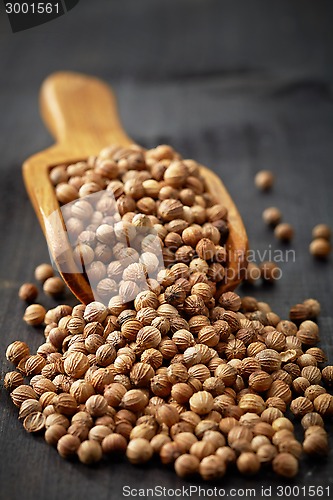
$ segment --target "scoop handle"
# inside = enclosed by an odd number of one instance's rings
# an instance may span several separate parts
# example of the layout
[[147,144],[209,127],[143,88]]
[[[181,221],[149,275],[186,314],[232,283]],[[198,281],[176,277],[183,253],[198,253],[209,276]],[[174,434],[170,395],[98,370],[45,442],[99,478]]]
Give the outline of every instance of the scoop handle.
[[73,72],[58,72],[51,75],[43,82],[40,93],[40,106],[43,119],[46,125],[58,143],[69,147],[77,145],[80,149],[93,150],[114,143],[125,146],[134,143],[124,131],[119,120],[115,96],[108,85],[96,78]]

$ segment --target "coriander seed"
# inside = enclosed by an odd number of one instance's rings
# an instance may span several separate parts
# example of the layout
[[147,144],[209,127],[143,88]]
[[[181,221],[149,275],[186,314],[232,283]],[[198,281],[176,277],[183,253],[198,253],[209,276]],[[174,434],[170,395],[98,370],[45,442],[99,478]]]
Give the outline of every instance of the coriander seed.
[[46,312],[45,308],[42,305],[38,304],[32,304],[27,307],[24,314],[23,319],[26,323],[30,325],[35,326],[41,325],[44,321],[44,319]]
[[179,456],[176,460],[174,465],[176,474],[180,477],[183,478],[191,477],[192,476],[199,472],[200,461],[196,456],[188,454],[184,454]]
[[277,456],[278,452],[277,448],[273,445],[269,443],[263,445],[258,448],[257,452],[257,456],[261,464],[262,463],[270,463]]
[[276,207],[267,207],[263,212],[262,217],[265,223],[274,227],[278,225],[280,222],[282,218],[282,214],[280,210]]
[[215,448],[212,443],[211,443],[207,441],[200,441],[193,443],[193,444],[190,449],[190,454],[195,456],[200,460],[210,455],[213,455],[215,451]]
[[20,419],[18,420],[23,420],[29,415],[33,413],[40,412],[42,412],[42,407],[39,401],[38,401],[34,399],[28,399],[24,401],[23,401],[22,405],[21,405],[18,418]]
[[10,395],[14,405],[20,408],[23,402],[28,399],[38,399],[37,395],[33,389],[32,387],[25,385],[22,384],[14,389],[11,393]]
[[329,241],[331,237],[331,230],[329,226],[325,224],[319,224],[315,226],[312,231],[312,237],[314,240],[319,238],[323,238]]
[[61,393],[57,396],[56,396],[53,402],[54,407],[57,412],[62,414],[65,415],[70,416],[77,412],[77,403],[74,397],[69,394],[65,393]]
[[61,278],[57,277],[51,277],[46,279],[43,285],[43,290],[46,294],[56,298],[62,295],[65,289],[65,284]]
[[268,170],[260,170],[255,176],[255,184],[258,189],[262,191],[267,191],[271,189],[274,183],[274,176],[272,172]]
[[13,390],[24,383],[24,381],[23,377],[20,372],[13,371],[11,372],[7,372],[4,378],[4,386],[6,390],[12,391]]
[[52,266],[49,264],[43,263],[36,267],[35,272],[35,276],[36,280],[41,282],[43,283],[49,278],[54,276],[54,272]]
[[305,453],[309,455],[320,456],[324,456],[328,454],[329,450],[328,441],[326,437],[320,434],[314,433],[305,438],[303,442],[303,449]]
[[274,472],[280,476],[288,478],[291,478],[297,475],[298,471],[298,461],[292,454],[283,452],[278,454],[273,460],[272,465]]
[[75,378],[80,378],[85,374],[89,367],[89,361],[86,355],[81,352],[73,352],[67,356],[64,362],[64,370],[66,374]]
[[333,396],[329,394],[325,393],[327,394],[322,394],[316,397],[313,402],[313,405],[315,409],[320,415],[324,417],[333,415]]
[[212,410],[214,403],[214,399],[212,395],[208,392],[206,391],[200,391],[192,395],[189,401],[189,402],[191,410],[198,414],[199,415],[204,415],[208,413]]
[[333,383],[333,366],[331,365],[324,367],[322,371],[322,376],[323,380],[327,386],[331,386]]
[[300,396],[292,401],[290,405],[290,409],[295,416],[298,417],[302,417],[307,413],[309,413],[313,411],[313,404],[308,398]]
[[127,447],[126,454],[129,461],[133,464],[138,464],[148,462],[152,457],[153,453],[153,449],[148,440],[143,438],[137,438],[130,441]]
[[18,295],[20,299],[29,303],[34,302],[38,295],[38,290],[36,286],[34,284],[30,283],[24,283],[20,288],[18,294]]
[[210,455],[203,458],[200,463],[199,468],[199,472],[202,479],[209,481],[218,479],[224,476],[226,472],[226,467],[225,463],[221,457],[217,455]]
[[157,408],[155,417],[157,422],[160,424],[164,423],[169,427],[170,427],[179,421],[179,415],[175,407],[169,404],[164,404],[166,405],[162,405]]
[[23,422],[23,426],[27,432],[32,433],[40,432],[44,427],[45,425],[45,416],[40,412],[33,412],[26,416]]
[[6,354],[6,358],[11,362],[16,365],[18,365],[20,361],[30,355],[30,351],[29,347],[25,342],[19,341],[15,341],[7,347]]
[[257,452],[259,448],[260,448],[265,445],[270,444],[271,444],[270,440],[267,436],[261,435],[255,435],[251,441],[251,447],[254,452]]
[[[68,418],[63,415],[59,413],[52,413],[46,417],[45,427],[47,429],[53,425],[60,425],[66,429],[66,430],[69,428],[70,424]],[[74,414],[73,419],[75,416]]]
[[127,447],[127,443],[126,439],[122,435],[115,433],[111,433],[104,437],[104,438],[102,442],[102,449],[104,453],[113,455],[114,454],[124,454],[126,451]]
[[93,417],[100,417],[106,414],[108,406],[107,400],[101,395],[91,395],[85,403],[87,412]]
[[66,434],[61,437],[60,438],[57,443],[57,448],[59,455],[63,458],[67,458],[71,456],[75,455],[81,443],[78,437],[68,434]]
[[331,251],[331,245],[329,241],[327,239],[323,238],[316,238],[310,243],[309,250],[312,255],[316,258],[321,259],[326,259],[329,255]]
[[81,443],[77,451],[77,454],[80,461],[85,464],[90,464],[95,463],[101,460],[102,456],[102,448],[100,444],[96,441],[86,440]]
[[241,453],[236,462],[237,467],[239,471],[243,474],[248,475],[253,475],[259,472],[260,468],[260,461],[258,457],[255,453],[251,452],[243,452],[245,453]]
[[224,446],[222,447],[217,449],[216,451],[216,455],[221,457],[223,461],[227,464],[231,464],[235,462],[236,460],[236,454],[234,450],[228,446]]
[[59,440],[62,436],[66,435],[66,428],[61,425],[57,424],[56,424],[49,426],[46,430],[44,437],[46,442],[50,445],[52,446],[56,446]]
[[312,319],[317,317],[318,316],[319,316],[321,309],[320,303],[315,299],[311,298],[307,299],[302,303],[308,308],[309,313],[308,314],[308,319]]
[[280,240],[283,241],[290,241],[294,236],[294,230],[292,226],[288,223],[279,223],[275,228],[274,233],[275,237]]

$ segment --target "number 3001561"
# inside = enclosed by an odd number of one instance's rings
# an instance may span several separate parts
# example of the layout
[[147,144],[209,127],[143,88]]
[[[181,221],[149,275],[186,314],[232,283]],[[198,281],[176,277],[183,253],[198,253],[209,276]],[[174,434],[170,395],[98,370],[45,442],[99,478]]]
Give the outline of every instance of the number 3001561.
[[58,2],[52,3],[44,3],[40,2],[32,3],[22,3],[14,2],[16,3],[6,2],[6,13],[9,14],[51,14],[53,13],[58,14],[59,12],[59,6]]

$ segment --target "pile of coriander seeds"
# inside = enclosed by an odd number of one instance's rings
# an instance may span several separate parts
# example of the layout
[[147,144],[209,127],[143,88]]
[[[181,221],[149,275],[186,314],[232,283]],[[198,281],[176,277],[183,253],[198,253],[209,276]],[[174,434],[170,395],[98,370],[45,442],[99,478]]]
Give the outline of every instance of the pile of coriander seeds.
[[[272,468],[278,475],[290,478],[297,474],[299,462],[303,454],[322,456],[328,453],[328,439],[323,420],[333,414],[333,397],[328,391],[333,382],[333,366],[322,367],[326,360],[324,352],[318,347],[319,329],[314,321],[307,319],[298,324],[289,320],[281,320],[267,304],[250,297],[241,298],[233,292],[223,293],[215,306],[200,312],[158,301],[155,291],[143,291],[131,306],[109,308],[98,302],[76,306],[60,305],[38,317],[45,323],[45,341],[33,355],[25,342],[17,341],[9,345],[6,353],[8,360],[16,365],[16,370],[6,374],[4,383],[19,411],[19,418],[28,432],[43,433],[47,442],[56,447],[62,458],[77,457],[85,464],[95,463],[105,457],[115,457],[124,453],[132,464],[146,463],[155,455],[159,456],[162,464],[173,466],[180,477],[187,477],[199,474],[205,481],[223,477],[229,468],[236,466],[241,474],[250,475],[258,473],[261,468]],[[167,280],[189,279],[191,270],[184,264],[174,264]],[[316,300],[309,299],[303,304],[309,318],[318,314],[320,307]],[[294,434],[295,420],[300,420],[304,433],[304,441],[299,443]],[[287,408],[291,409],[292,419],[285,417]]]
[[[103,149],[98,156],[69,166],[57,166],[51,170],[50,177],[60,204],[75,262],[80,270],[84,268],[94,299],[108,305],[133,301],[140,291],[151,288],[159,291],[159,285],[165,273],[165,269],[176,263],[189,264],[191,271],[191,284],[204,283],[210,285],[213,297],[217,286],[225,281],[228,256],[225,246],[228,236],[228,211],[222,204],[216,203],[206,188],[205,181],[200,172],[200,165],[193,160],[183,159],[170,146],[162,145],[148,151],[136,146],[125,148],[114,146]],[[181,282],[169,290],[170,295],[174,295],[172,304],[181,304],[184,292]],[[197,307],[204,308],[205,304],[201,300]]]
[[[266,303],[231,292],[219,293],[228,264],[225,246],[228,235],[227,211],[207,194],[197,162],[182,159],[167,145],[148,151],[137,148],[106,148],[98,157],[73,165],[55,167],[50,173],[60,204],[71,206],[67,221],[77,236],[77,256],[84,262],[99,299],[85,306],[60,304],[47,312],[41,304],[32,303],[26,309],[23,319],[32,326],[44,325],[44,342],[33,355],[25,342],[17,341],[7,346],[6,357],[17,369],[6,374],[4,382],[26,431],[39,434],[65,458],[77,458],[86,465],[124,454],[132,464],[146,463],[157,455],[161,463],[174,469],[180,477],[200,476],[205,480],[218,480],[234,467],[243,475],[255,475],[261,470],[272,470],[279,476],[291,478],[297,474],[300,461],[304,455],[323,456],[328,453],[328,438],[323,421],[333,415],[333,397],[329,391],[333,383],[333,366],[326,365],[326,355],[319,346],[319,327],[315,321],[321,307],[314,298],[292,306],[288,320],[281,319]],[[160,241],[165,267],[154,279],[149,277],[153,265],[149,243],[140,238],[140,249],[128,253],[128,242],[121,235],[132,227],[153,228]],[[36,271],[36,280],[54,280],[43,287],[46,293],[56,296],[60,287],[45,264]],[[33,302],[38,295],[31,283],[19,290],[21,299]],[[99,207],[82,205],[89,196],[102,190],[105,196]],[[304,430],[302,443],[294,436],[298,421]],[[115,218],[114,199],[120,219]]]

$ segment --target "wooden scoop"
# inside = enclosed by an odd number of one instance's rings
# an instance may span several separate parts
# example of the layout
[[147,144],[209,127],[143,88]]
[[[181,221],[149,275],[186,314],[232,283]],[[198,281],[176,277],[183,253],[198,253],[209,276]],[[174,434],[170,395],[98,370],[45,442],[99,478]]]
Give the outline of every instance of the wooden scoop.
[[[63,240],[63,232],[50,226],[50,215],[57,211],[63,224],[61,212],[49,174],[51,167],[63,164],[69,164],[84,160],[91,155],[97,155],[102,148],[111,144],[118,144],[122,146],[128,146],[134,143],[123,130],[118,117],[115,97],[109,86],[100,80],[92,77],[70,72],[59,72],[53,74],[46,79],[41,87],[40,98],[41,113],[45,123],[57,141],[55,145],[27,159],[23,166],[23,175],[27,191],[29,195],[48,243],[49,248],[62,277],[75,296],[82,302],[86,304],[95,299],[85,275],[79,272],[71,251],[62,253],[60,262],[59,249],[70,245]],[[248,243],[246,232],[240,215],[226,188],[218,177],[206,167],[201,167],[201,171],[206,181],[208,190],[218,201],[228,208],[229,232],[227,247],[231,260],[229,264],[226,283],[220,286],[219,293],[234,289],[242,279],[246,266],[246,254]],[[66,262],[66,272],[64,272],[64,258]]]

